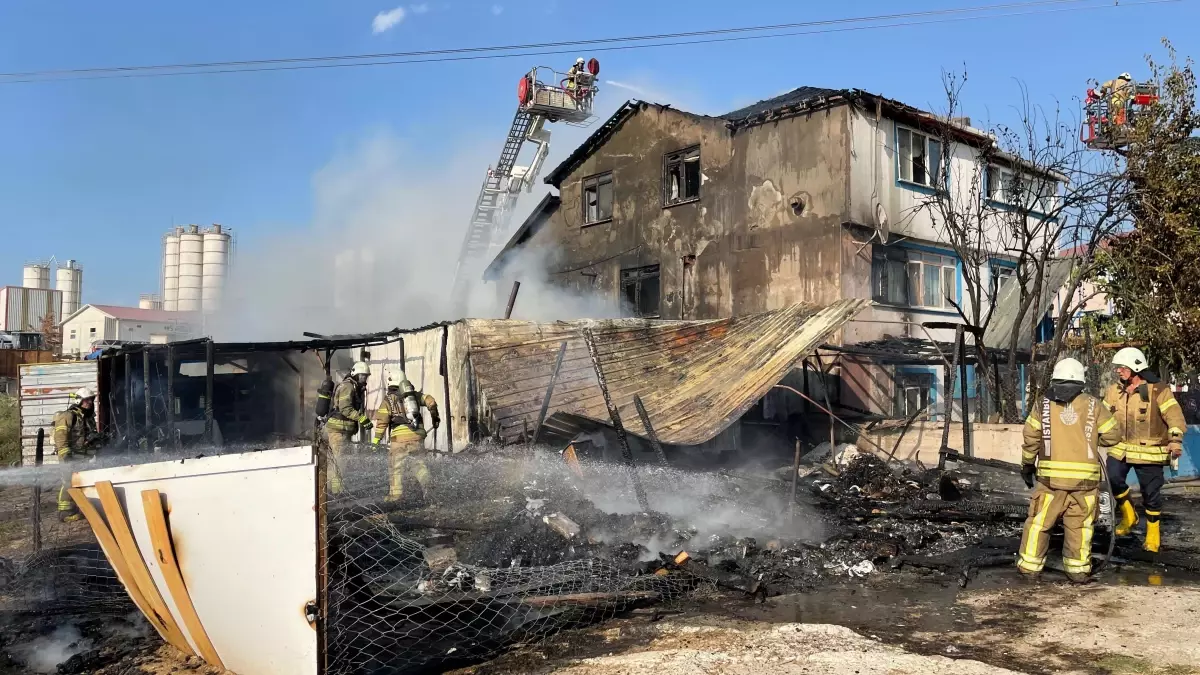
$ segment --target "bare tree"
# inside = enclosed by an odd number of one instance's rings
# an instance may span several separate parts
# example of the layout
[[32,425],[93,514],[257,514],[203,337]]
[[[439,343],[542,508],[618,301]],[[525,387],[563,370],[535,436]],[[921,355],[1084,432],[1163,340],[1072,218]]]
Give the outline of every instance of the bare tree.
[[[994,352],[979,348],[979,369],[996,408],[1007,422],[1019,421],[1019,401],[1024,392],[1018,391],[1015,375],[1021,354],[1021,336],[1028,335],[1033,345],[1043,317],[1038,310],[1039,299],[1056,293],[1065,300],[1056,321],[1053,339],[1039,353],[1052,362],[1059,354],[1072,317],[1092,296],[1080,292],[1082,282],[1092,277],[1100,244],[1127,224],[1128,184],[1117,155],[1093,152],[1079,140],[1078,123],[1065,119],[1060,106],[1048,111],[1033,103],[1022,85],[1020,102],[1014,109],[1016,123],[992,125],[986,132],[972,128],[961,112],[966,74],[943,74],[946,109],[940,119],[928,119],[923,130],[940,141],[935,190],[921,201],[916,211],[928,214],[940,239],[953,248],[962,263],[963,297],[954,304],[963,321],[985,332],[996,317],[1013,326],[1007,341]],[[995,316],[1000,287],[995,271],[998,258],[1010,266],[1017,299],[1015,315]],[[1050,266],[1069,250],[1072,268],[1065,290],[1048,287]],[[1036,393],[1048,385],[1049,369],[1029,382]]]

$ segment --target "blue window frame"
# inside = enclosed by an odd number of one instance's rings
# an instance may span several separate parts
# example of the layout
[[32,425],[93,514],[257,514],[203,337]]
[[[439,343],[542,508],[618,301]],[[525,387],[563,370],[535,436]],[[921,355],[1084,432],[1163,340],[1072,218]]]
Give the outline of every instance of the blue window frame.
[[1017,266],[1015,262],[1001,259],[993,259],[989,261],[989,296],[990,300],[993,305],[997,302],[1001,292],[1007,284],[1015,280]]
[[878,246],[873,247],[872,272],[873,299],[878,303],[936,311],[957,313],[955,307],[960,301],[962,284],[961,263],[952,252],[931,247],[911,245],[901,246]]
[[991,164],[987,167],[984,177],[984,188],[988,204],[994,208],[1009,211],[1027,208],[1031,216],[1044,217],[1054,210],[1060,187],[1059,182],[1052,179],[1014,170],[1010,167]]

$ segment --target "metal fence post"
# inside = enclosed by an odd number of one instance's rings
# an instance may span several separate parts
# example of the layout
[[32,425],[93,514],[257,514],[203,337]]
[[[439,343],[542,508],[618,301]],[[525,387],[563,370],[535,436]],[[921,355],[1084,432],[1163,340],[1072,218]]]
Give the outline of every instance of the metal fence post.
[[[41,511],[40,507],[42,490],[39,479],[35,479],[35,483],[32,490],[31,520],[32,528],[32,546],[34,555],[42,551],[42,536],[40,524],[41,520]],[[34,463],[36,467],[42,466],[44,458],[45,429],[38,427]]]

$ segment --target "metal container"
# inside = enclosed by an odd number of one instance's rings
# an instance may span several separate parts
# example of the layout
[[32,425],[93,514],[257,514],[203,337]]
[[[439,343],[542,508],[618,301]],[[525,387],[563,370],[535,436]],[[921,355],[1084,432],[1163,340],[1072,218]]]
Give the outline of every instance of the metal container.
[[139,298],[139,309],[156,310],[163,310],[163,302],[158,295],[148,294],[142,294]]
[[[87,387],[97,392],[99,361],[86,361],[20,365],[19,370],[19,390],[23,465],[33,465],[36,449],[37,429],[42,428],[45,434],[44,456],[46,464],[58,462],[53,437],[53,417],[59,412],[66,409],[71,403],[70,395],[81,387]],[[96,398],[96,420],[104,420],[103,402],[101,397]]]
[[219,224],[214,224],[211,230],[203,234],[202,308],[205,313],[211,313],[220,309],[224,286],[227,278],[231,237],[229,233],[223,231]]
[[177,228],[163,236],[163,309],[167,311],[177,311],[180,252],[180,237],[183,232],[183,228]]
[[26,288],[37,289],[50,289],[50,268],[47,262],[34,261],[26,263],[23,268],[23,279],[22,286]]
[[179,257],[178,294],[177,310],[193,312],[202,310],[203,244],[203,236],[196,225],[191,225],[187,231],[180,235]]
[[0,330],[15,332],[41,332],[45,317],[49,315],[55,326],[62,322],[61,305],[62,294],[56,290],[7,286],[0,289]]
[[62,301],[61,313],[64,318],[69,316],[79,309],[81,305],[82,267],[74,260],[68,260],[64,265],[57,268],[56,273],[56,289],[61,293]]

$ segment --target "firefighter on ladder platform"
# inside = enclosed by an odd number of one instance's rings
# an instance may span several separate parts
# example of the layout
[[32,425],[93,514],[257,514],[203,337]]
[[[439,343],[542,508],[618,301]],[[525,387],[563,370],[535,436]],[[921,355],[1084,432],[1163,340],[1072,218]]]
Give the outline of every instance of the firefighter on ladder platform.
[[1130,73],[1126,72],[1087,90],[1085,102],[1085,120],[1080,139],[1090,147],[1098,149],[1120,149],[1130,145],[1130,132],[1134,125],[1138,114],[1158,100],[1158,88],[1154,82],[1135,82]]
[[1127,107],[1131,99],[1134,87],[1131,74],[1126,72],[1101,84],[1098,91],[1098,95],[1107,97],[1109,104],[1109,115],[1112,123],[1117,126],[1124,126],[1127,121]]

